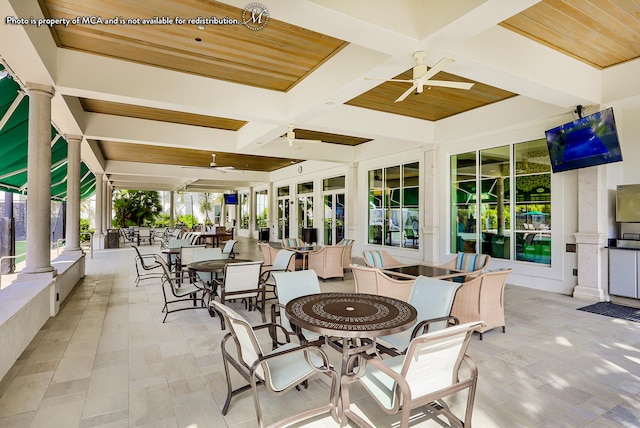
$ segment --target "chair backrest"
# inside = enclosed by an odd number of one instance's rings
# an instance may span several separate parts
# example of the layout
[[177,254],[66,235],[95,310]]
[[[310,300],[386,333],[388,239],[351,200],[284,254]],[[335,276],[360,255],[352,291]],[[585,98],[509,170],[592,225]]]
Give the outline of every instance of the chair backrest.
[[[171,272],[169,267],[166,261],[159,255],[155,256],[157,262],[159,263],[162,268],[163,272],[163,294],[164,292],[164,286],[167,282],[171,288],[172,293],[175,295],[179,288],[175,279]],[[164,296],[166,302],[166,293]]]
[[265,265],[271,265],[273,262],[272,252],[272,248],[269,244],[265,243],[258,243],[258,245],[262,253]]
[[286,270],[288,269],[292,259],[295,255],[295,252],[284,249],[280,249],[277,253],[272,263],[272,270]]
[[[251,367],[256,360],[263,355],[262,349],[249,322],[243,317],[235,311],[222,303],[212,300],[210,304],[224,318],[225,323],[238,346],[238,357],[247,367]],[[264,372],[263,370],[264,364],[256,369],[256,373],[260,378],[264,379]]]
[[169,248],[179,248],[185,246],[190,246],[191,244],[191,240],[189,239],[182,239],[173,238],[169,239]]
[[242,291],[248,291],[247,296],[257,296],[258,292],[261,269],[263,262],[261,261],[257,261],[253,262],[231,263],[225,265],[224,273],[223,294],[236,293]]
[[226,257],[222,254],[222,250],[219,248],[208,248],[204,246],[196,246],[193,255],[193,262],[209,260],[216,260],[225,259]]
[[302,247],[306,245],[301,239],[297,238],[284,238],[286,239],[282,239],[282,246],[286,248],[293,248]]
[[[291,272],[274,272],[273,275],[276,284],[277,296],[279,303],[284,306],[290,301],[294,299],[305,295],[322,293],[321,292],[317,274],[312,270],[303,270]],[[283,310],[281,310],[281,324],[287,331],[292,331],[291,325]]]
[[180,247],[180,261],[181,265],[186,265],[195,261],[194,256],[196,249],[204,249],[205,247],[204,245],[196,246],[189,246],[184,246]]
[[[405,378],[411,392],[411,400],[414,401],[453,385],[458,379],[457,373],[463,358],[467,351],[473,331],[482,325],[481,321],[458,325],[421,335],[412,340],[404,357],[400,375]],[[375,394],[381,404],[388,409],[395,409],[400,403],[396,402],[399,396],[398,385],[394,383],[393,387],[388,389],[384,394]],[[367,389],[375,391],[376,386],[370,382],[374,379],[365,379],[364,383]],[[450,394],[450,391],[443,393],[443,396]],[[411,403],[401,403],[406,406]]]
[[151,236],[151,229],[148,227],[140,227],[138,230],[138,236],[141,238],[150,238]]
[[136,257],[140,262],[141,266],[145,269],[149,269],[152,267],[148,265],[147,265],[145,261],[145,259],[140,252],[139,248],[135,244],[131,244],[131,245],[135,250],[137,254],[137,257]]
[[456,264],[455,268],[459,270],[468,271],[476,271],[485,268],[490,260],[490,256],[485,254],[467,253],[461,252],[457,254]]
[[222,254],[225,255],[227,259],[228,258],[233,254],[233,251],[235,244],[239,241],[235,240],[228,240],[225,244],[224,249],[223,247]]
[[377,279],[377,268],[374,268],[356,265],[351,265],[351,267],[355,283],[355,289],[357,293],[378,294]]
[[353,245],[355,241],[352,239],[343,238],[337,245],[351,246]]
[[[419,276],[414,282],[409,299],[409,303],[413,305],[417,311],[417,320],[420,321],[449,316],[450,315],[456,291],[462,284],[451,281],[447,281],[423,276]],[[446,327],[446,321],[430,324],[429,331],[434,331],[442,329]]]

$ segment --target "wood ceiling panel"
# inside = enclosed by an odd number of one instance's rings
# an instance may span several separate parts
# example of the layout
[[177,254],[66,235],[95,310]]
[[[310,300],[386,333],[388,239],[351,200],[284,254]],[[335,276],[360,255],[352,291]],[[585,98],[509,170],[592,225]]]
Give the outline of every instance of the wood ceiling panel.
[[[395,103],[396,99],[409,88],[409,83],[386,82],[350,100],[344,104],[360,107],[432,121],[436,121],[448,117],[515,96],[517,94],[477,82],[470,90],[465,90],[437,87],[425,88],[422,94],[411,95],[401,102]],[[443,80],[465,82],[473,82],[443,71],[434,76],[433,80]],[[399,79],[412,79],[412,73],[411,69],[394,78]]]
[[371,139],[359,137],[344,135],[302,129],[294,128],[296,138],[301,139],[316,140],[320,140],[324,142],[329,143],[352,146],[356,146],[363,143],[371,141]]
[[134,105],[111,102],[100,100],[81,98],[80,101],[85,111],[90,112],[137,118],[189,125],[228,130],[237,131],[248,122],[238,120],[181,112]]
[[[58,46],[189,73],[242,84],[281,91],[288,91],[310,73],[347,45],[344,41],[270,18],[264,29],[257,31],[251,31],[243,25],[205,25],[203,31],[193,24],[155,25],[75,25],[50,27]],[[73,19],[79,16],[94,16],[106,18],[121,17],[125,19],[163,17],[176,18],[214,17],[221,19],[226,17],[242,21],[242,9],[214,1],[184,0],[150,0],[133,2],[122,0],[39,0],[44,16]]]
[[632,0],[544,0],[499,24],[504,27],[595,67],[601,69],[640,57],[640,3]]
[[169,165],[186,166],[209,167],[212,160],[212,153],[216,153],[216,162],[219,167],[232,166],[236,169],[269,172],[304,161],[300,159],[291,159],[208,151],[170,147],[107,141],[97,141],[102,154],[106,160],[147,163]]

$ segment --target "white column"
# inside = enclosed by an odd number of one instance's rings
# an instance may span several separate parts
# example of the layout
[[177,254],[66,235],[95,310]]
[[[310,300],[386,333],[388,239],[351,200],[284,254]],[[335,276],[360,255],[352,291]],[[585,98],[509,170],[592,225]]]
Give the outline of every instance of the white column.
[[[421,176],[422,199],[421,204],[423,211],[420,223],[420,247],[423,253],[423,260],[432,263],[440,263],[439,256],[440,252],[439,243],[439,218],[438,211],[441,207],[440,203],[436,202],[440,200],[439,187],[437,184],[437,169],[436,164],[437,152],[434,150],[425,150],[423,157],[423,172]],[[446,197],[441,200],[445,201]]]
[[174,190],[170,191],[170,205],[169,209],[170,221],[169,225],[172,229],[175,226],[174,215],[175,210],[174,191],[172,191]]
[[81,251],[80,242],[80,194],[81,188],[80,184],[81,176],[81,145],[82,137],[75,135],[68,135],[66,138],[68,148],[67,163],[67,195],[66,218],[66,252],[73,251]]
[[346,224],[345,238],[356,239],[355,245],[360,246],[364,245],[368,239],[364,233],[362,242],[357,242],[359,224],[358,217],[367,218],[368,206],[361,212],[358,211],[358,199],[359,195],[358,190],[358,163],[352,163],[347,166],[346,183],[346,208],[345,206],[346,216],[345,218]]
[[606,232],[607,198],[606,179],[606,171],[604,166],[578,169],[578,232],[574,234],[577,246],[578,274],[578,285],[574,288],[573,297],[593,301],[605,301],[609,299],[606,290],[606,282],[603,276],[603,263],[607,263],[605,246],[607,245]]
[[31,83],[27,83],[26,87],[29,97],[28,140],[28,158],[27,173],[28,177],[27,222],[27,242],[25,267],[22,272],[23,274],[56,273],[50,262],[51,216],[51,101],[55,90],[49,86]]
[[113,185],[107,181],[106,204],[106,228],[108,229],[113,228],[112,219],[113,221],[113,191],[114,193]]
[[104,248],[103,243],[104,242],[103,235],[104,230],[103,227],[103,204],[104,200],[103,193],[104,188],[103,185],[103,173],[95,173],[96,185],[96,196],[95,219],[95,223],[94,244],[95,248],[101,249]]

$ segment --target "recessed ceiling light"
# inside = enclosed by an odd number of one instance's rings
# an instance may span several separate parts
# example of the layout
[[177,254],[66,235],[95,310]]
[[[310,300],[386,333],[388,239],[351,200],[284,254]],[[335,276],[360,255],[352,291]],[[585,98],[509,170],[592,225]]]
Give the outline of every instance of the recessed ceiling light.
[[333,101],[327,101],[326,100],[325,105],[330,106],[335,104],[335,102]]
[[201,25],[198,25],[197,29],[198,28],[200,30],[205,30],[205,26]]

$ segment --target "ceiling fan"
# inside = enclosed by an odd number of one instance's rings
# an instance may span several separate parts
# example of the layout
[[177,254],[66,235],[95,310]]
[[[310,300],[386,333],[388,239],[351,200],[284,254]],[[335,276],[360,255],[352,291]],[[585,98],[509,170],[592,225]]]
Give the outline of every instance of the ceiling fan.
[[[283,136],[275,140],[280,141],[287,142],[290,147],[294,147],[294,143],[302,142],[315,143],[322,143],[322,140],[300,139],[296,138],[295,132],[294,130],[295,126],[291,124],[288,127],[288,132]],[[297,146],[295,148],[299,149],[302,147]]]
[[236,170],[233,166],[218,166],[216,162],[216,154],[212,152],[212,161],[208,167],[194,166],[183,166],[183,168],[198,169],[204,169],[218,171],[224,173],[230,172],[235,173],[244,173],[240,170]]
[[[413,79],[387,79],[384,81],[411,83],[411,87],[400,96],[395,102],[402,101],[415,90],[416,95],[422,93],[425,86],[429,87],[434,86],[449,88],[469,90],[475,83],[460,82],[439,80],[432,80],[431,78],[441,71],[447,66],[455,61],[451,58],[446,57],[437,62],[433,67],[429,68],[424,64],[427,54],[423,51],[417,51],[412,56],[418,65],[413,67]],[[367,78],[367,80],[385,80],[383,79],[377,79]]]

